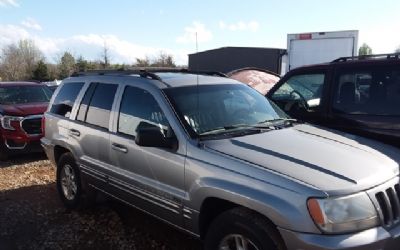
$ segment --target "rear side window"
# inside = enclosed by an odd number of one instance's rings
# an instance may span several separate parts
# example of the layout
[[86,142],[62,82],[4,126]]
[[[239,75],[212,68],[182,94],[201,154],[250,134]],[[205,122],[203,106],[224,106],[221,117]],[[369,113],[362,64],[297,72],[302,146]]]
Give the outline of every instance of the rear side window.
[[93,125],[108,129],[109,127],[110,114],[116,91],[118,87],[116,84],[95,83],[91,83],[83,99],[78,112],[77,119]]
[[64,84],[59,91],[53,102],[50,112],[51,113],[67,117],[69,117],[71,111],[74,103],[78,95],[84,84],[83,82],[70,82]]
[[335,86],[333,107],[336,112],[351,114],[389,115],[400,116],[400,69],[380,68],[375,67],[368,69],[357,69],[350,71],[344,71],[339,73],[336,79]]

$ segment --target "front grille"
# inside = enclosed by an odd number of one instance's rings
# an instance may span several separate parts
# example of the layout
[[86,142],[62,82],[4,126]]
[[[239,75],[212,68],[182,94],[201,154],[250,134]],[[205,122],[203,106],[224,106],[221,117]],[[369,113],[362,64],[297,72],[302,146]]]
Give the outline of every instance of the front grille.
[[34,118],[27,118],[22,121],[21,124],[22,129],[29,135],[33,135],[40,134],[42,133],[41,126],[41,122],[42,118],[40,117],[36,117]]
[[378,192],[375,196],[379,205],[379,208],[382,214],[383,215],[381,215],[384,226],[389,227],[390,227],[400,222],[400,189],[399,184],[397,184],[392,187],[390,187],[383,191]]

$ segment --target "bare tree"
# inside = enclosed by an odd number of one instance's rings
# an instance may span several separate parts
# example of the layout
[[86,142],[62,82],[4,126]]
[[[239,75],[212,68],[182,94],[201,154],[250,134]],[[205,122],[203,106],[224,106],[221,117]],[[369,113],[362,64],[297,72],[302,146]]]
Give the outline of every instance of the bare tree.
[[136,58],[136,64],[135,62],[134,66],[139,67],[149,67],[151,63],[149,58],[146,56],[145,58],[139,59],[141,58]]
[[151,59],[147,56],[145,58],[139,59],[141,58],[136,58],[136,62],[134,65],[134,66],[139,67],[176,67],[176,65],[174,61],[173,56],[164,52],[160,51],[158,55]]
[[28,80],[32,79],[34,70],[36,69],[37,63],[41,60],[45,60],[40,50],[37,48],[32,40],[21,40],[16,44],[11,44],[3,48],[2,53],[0,59],[0,74],[3,80]]
[[174,62],[173,56],[162,51],[160,51],[158,56],[154,59],[151,66],[158,67],[176,67],[175,63]]
[[105,69],[109,67],[110,65],[110,53],[109,48],[105,40],[104,39],[103,48],[102,54],[101,58],[102,56],[102,60],[103,68]]

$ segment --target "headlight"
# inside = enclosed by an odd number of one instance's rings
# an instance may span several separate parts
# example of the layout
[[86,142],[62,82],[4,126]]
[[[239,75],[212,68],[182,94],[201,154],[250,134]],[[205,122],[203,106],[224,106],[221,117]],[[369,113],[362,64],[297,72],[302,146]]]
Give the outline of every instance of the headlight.
[[308,200],[307,204],[310,215],[314,221],[323,232],[328,233],[342,233],[355,231],[359,231],[377,226],[379,223],[379,219],[375,208],[372,202],[369,198],[366,193],[358,193],[358,194],[342,197],[322,199],[312,198]]
[[12,122],[20,122],[22,118],[21,117],[9,116],[1,116],[0,114],[1,126],[5,129],[10,130],[14,130],[16,129],[12,126]]

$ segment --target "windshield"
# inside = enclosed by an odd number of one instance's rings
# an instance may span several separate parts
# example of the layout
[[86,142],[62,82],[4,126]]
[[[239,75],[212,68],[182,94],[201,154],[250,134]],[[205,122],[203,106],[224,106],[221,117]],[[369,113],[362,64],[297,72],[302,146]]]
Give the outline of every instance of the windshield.
[[226,84],[222,85],[211,85],[180,87],[167,89],[165,91],[176,111],[191,135],[196,137],[205,135],[211,133],[226,132],[227,129],[242,128],[256,126],[269,121],[284,119],[288,118],[286,114],[266,98],[255,90],[245,85],[235,84]]
[[14,86],[0,87],[0,104],[12,105],[13,104],[35,103],[42,102],[49,102],[52,95],[52,92],[45,86],[37,85],[39,86],[28,86]]

